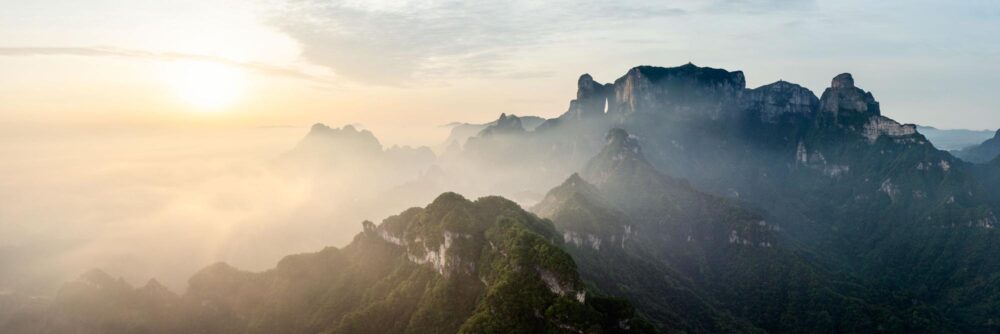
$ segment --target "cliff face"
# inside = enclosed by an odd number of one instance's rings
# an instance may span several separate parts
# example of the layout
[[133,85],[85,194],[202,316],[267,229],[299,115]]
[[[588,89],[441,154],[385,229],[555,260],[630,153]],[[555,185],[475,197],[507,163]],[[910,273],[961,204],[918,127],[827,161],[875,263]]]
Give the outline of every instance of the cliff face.
[[[864,275],[878,280],[891,278],[916,289],[962,268],[961,261],[999,263],[973,247],[984,247],[1000,251],[993,226],[1000,202],[988,186],[992,169],[976,169],[933,146],[912,124],[903,124],[881,114],[881,106],[872,93],[860,88],[851,74],[836,75],[820,97],[800,86],[782,81],[747,90],[742,72],[698,67],[690,64],[671,68],[635,67],[612,83],[605,114],[589,109],[595,117],[571,117],[569,112],[526,134],[507,160],[525,159],[537,149],[540,157],[566,156],[571,150],[575,159],[551,159],[540,165],[542,170],[561,170],[564,176],[576,171],[600,188],[609,176],[587,172],[582,156],[603,154],[604,142],[594,132],[620,128],[628,133],[630,140],[640,144],[645,162],[660,172],[689,182],[693,188],[750,203],[769,215],[768,224],[779,224],[789,236],[816,247],[815,252],[862,263]],[[946,317],[980,330],[992,326],[957,309],[975,312],[990,303],[972,301],[971,289],[981,288],[995,272],[978,270],[953,280],[938,292],[922,292],[922,301],[933,305],[927,318]],[[642,165],[630,154],[620,154],[602,162],[626,170]],[[601,244],[602,251],[609,242],[578,233],[568,239],[583,246]],[[634,194],[643,194],[652,177],[641,178],[629,187]],[[577,96],[594,96],[600,101],[600,94],[588,95],[591,78],[585,78]],[[968,307],[942,301],[947,296],[969,301]],[[948,258],[941,255],[947,249],[961,249]],[[638,197],[621,203],[629,205],[646,199]],[[960,241],[967,238],[977,239],[976,246]],[[923,249],[922,256],[902,250]],[[917,240],[939,240],[932,246]],[[742,234],[733,238],[742,244]]]
[[812,117],[819,107],[819,100],[812,91],[799,85],[783,81],[779,81],[774,83],[746,91],[743,95],[740,107],[757,116],[763,121],[771,123],[780,121],[784,116],[789,114],[799,116]]
[[595,82],[589,74],[582,74],[578,81],[577,98],[571,101],[569,109],[566,113],[568,117],[577,118],[587,118],[598,117],[605,113],[608,99],[612,93],[613,87],[611,84],[602,84]]
[[672,68],[665,68],[646,66],[634,67],[624,76],[614,81],[614,95],[609,97],[608,112],[623,115],[635,113],[673,113],[681,115],[696,113],[713,118],[721,116],[726,107],[738,98],[739,94],[745,89],[745,79],[741,71],[731,72],[719,69],[697,67],[691,63],[683,66]]
[[834,77],[829,88],[825,90],[820,100],[820,109],[825,112],[833,113],[835,117],[845,112],[853,112],[876,115],[880,115],[880,110],[879,105],[871,93],[855,87],[854,80],[851,74],[847,73],[843,73]]

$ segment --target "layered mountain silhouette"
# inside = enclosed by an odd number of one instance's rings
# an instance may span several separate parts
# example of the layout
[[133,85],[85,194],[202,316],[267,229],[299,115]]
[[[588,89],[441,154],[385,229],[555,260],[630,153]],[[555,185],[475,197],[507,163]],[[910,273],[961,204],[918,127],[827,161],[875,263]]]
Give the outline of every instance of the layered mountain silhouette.
[[[561,116],[543,121],[506,112],[489,124],[457,126],[447,150],[436,156],[427,148],[383,148],[371,132],[319,125],[278,164],[297,174],[332,172],[322,190],[356,195],[346,203],[398,208],[421,205],[444,190],[484,197],[472,202],[449,191],[424,208],[412,208],[376,224],[367,223],[348,246],[286,257],[274,270],[252,274],[218,263],[195,275],[184,295],[175,295],[153,283],[137,289],[98,271],[89,273],[48,301],[9,295],[0,298],[0,326],[10,332],[66,331],[79,327],[81,332],[471,332],[810,332],[983,333],[1000,331],[1000,235],[996,213],[1000,206],[1000,158],[970,164],[936,147],[913,125],[900,123],[881,114],[884,107],[848,73],[837,75],[819,96],[803,86],[783,81],[748,89],[743,72],[688,65],[674,67],[637,66],[608,84],[584,74],[577,81],[577,94]],[[490,195],[500,195],[531,206],[531,214],[509,200]]]
[[993,137],[977,145],[976,145],[952,152],[956,157],[969,162],[978,163],[984,163],[989,162],[1000,156],[1000,131],[999,129]]
[[[465,144],[468,139],[477,135],[486,128],[498,123],[498,121],[494,121],[480,124],[474,123],[463,123],[457,122],[445,125],[450,128],[449,135],[443,142],[440,147],[441,151],[459,151]],[[527,130],[533,130],[545,121],[545,119],[537,116],[518,117],[523,128]]]
[[661,174],[647,162],[636,139],[620,129],[611,129],[605,148],[585,166],[583,176],[574,174],[560,186],[552,190],[532,211],[551,219],[562,233],[570,252],[580,264],[582,275],[596,286],[631,300],[660,327],[673,331],[702,332],[751,332],[757,330],[792,332],[806,328],[816,331],[833,332],[919,331],[941,329],[918,322],[921,318],[940,319],[939,315],[925,305],[913,304],[898,307],[899,297],[886,296],[865,286],[864,279],[838,273],[810,260],[813,255],[782,233],[782,228],[767,221],[743,203],[699,192],[686,182]]
[[382,145],[372,132],[365,130],[359,130],[351,125],[346,125],[341,128],[332,128],[320,122],[311,127],[308,133],[298,144],[295,148],[285,154],[280,161],[287,164],[292,162],[298,163],[299,167],[330,169],[338,168],[389,169],[393,172],[404,168],[415,171],[425,169],[435,162],[436,156],[429,147],[394,146],[386,148]]
[[953,129],[941,129],[929,126],[921,126],[917,125],[917,130],[933,143],[936,147],[943,150],[954,151],[977,145],[988,139],[992,138],[995,134],[995,131],[985,130]]
[[[994,254],[1000,252],[1000,236],[996,231],[997,190],[988,183],[996,179],[994,169],[970,165],[933,146],[913,125],[901,124],[880,114],[882,107],[871,93],[859,88],[851,74],[837,75],[819,98],[803,86],[780,82],[747,90],[743,73],[688,65],[672,68],[637,66],[605,88],[606,112],[580,113],[571,111],[522,137],[535,139],[519,147],[557,149],[565,138],[549,141],[545,138],[583,123],[593,128],[622,128],[641,145],[646,161],[658,171],[686,181],[702,192],[740,200],[756,210],[769,225],[782,227],[783,235],[803,246],[812,264],[861,278],[863,285],[885,294],[902,296],[933,309],[928,314],[941,313],[942,320],[929,320],[956,331],[983,331],[997,327],[996,286],[1000,264]],[[576,156],[578,152],[600,153],[589,131],[573,150],[547,154],[551,156]],[[566,175],[585,169],[585,159],[565,159],[562,167],[572,165]],[[641,200],[647,189],[639,187],[629,205]]]

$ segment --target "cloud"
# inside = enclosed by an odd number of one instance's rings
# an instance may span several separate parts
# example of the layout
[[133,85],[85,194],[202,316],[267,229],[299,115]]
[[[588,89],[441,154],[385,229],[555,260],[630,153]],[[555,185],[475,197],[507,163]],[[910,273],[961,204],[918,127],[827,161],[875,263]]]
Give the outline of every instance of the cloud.
[[714,6],[710,7],[710,11],[729,13],[758,14],[765,14],[778,12],[810,10],[817,8],[817,0],[719,0]]
[[298,79],[324,84],[332,84],[331,80],[327,78],[310,74],[291,68],[252,62],[241,62],[221,57],[173,52],[156,52],[140,50],[105,47],[0,47],[0,56],[57,56],[120,57],[167,61],[188,60],[209,62],[223,64],[270,76]]
[[[377,220],[410,206],[367,209],[359,207],[376,181],[353,177],[340,183],[345,174],[311,175],[278,168],[273,159],[288,150],[287,140],[300,137],[305,128],[275,128],[161,133],[141,131],[120,132],[95,130],[73,135],[40,132],[21,139],[33,145],[0,145],[0,155],[4,160],[0,172],[0,218],[0,289],[43,294],[52,293],[64,282],[92,268],[100,268],[138,285],[153,277],[177,291],[183,291],[190,276],[208,264],[223,260],[243,269],[260,270],[273,267],[279,259],[289,254],[318,251],[326,246],[347,244],[359,230],[363,219]],[[100,154],[93,154],[93,147],[100,147]]]
[[539,3],[528,1],[416,1],[368,2],[301,0],[282,7],[267,22],[300,43],[304,58],[309,62],[332,69],[339,75],[359,82],[394,85],[416,78],[448,76],[519,76],[521,69],[511,61],[518,52],[526,48],[557,47],[561,37],[597,29],[624,20],[639,20],[684,15],[686,10],[664,5],[625,1],[612,4],[601,1],[570,2],[562,1]]

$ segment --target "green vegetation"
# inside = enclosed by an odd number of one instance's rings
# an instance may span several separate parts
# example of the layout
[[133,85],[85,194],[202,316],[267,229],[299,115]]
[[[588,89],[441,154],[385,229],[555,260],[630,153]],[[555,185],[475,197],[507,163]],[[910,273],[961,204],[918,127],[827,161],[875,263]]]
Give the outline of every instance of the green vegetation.
[[628,302],[603,297],[588,291],[579,278],[573,259],[559,247],[553,224],[521,209],[515,203],[499,197],[486,197],[473,202],[453,193],[444,193],[426,208],[414,208],[386,219],[380,227],[366,221],[365,230],[343,249],[328,248],[319,252],[287,256],[274,269],[259,273],[244,272],[222,263],[209,266],[191,278],[188,291],[180,297],[153,283],[138,290],[97,270],[67,285],[52,302],[28,305],[11,295],[1,298],[3,307],[12,307],[31,316],[14,317],[0,324],[3,333],[54,332],[100,333],[112,332],[135,333],[643,333],[655,331],[636,315]]

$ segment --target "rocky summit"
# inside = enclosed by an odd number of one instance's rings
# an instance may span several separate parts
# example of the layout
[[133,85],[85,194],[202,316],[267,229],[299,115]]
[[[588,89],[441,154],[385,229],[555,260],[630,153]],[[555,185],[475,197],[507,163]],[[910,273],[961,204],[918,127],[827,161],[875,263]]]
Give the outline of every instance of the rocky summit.
[[[993,166],[976,167],[938,149],[911,124],[904,124],[883,115],[879,102],[852,74],[837,74],[819,97],[804,87],[783,81],[747,89],[743,72],[687,65],[666,68],[645,66],[634,67],[612,83],[605,113],[582,119],[564,116],[522,136],[518,152],[506,159],[570,175],[577,172],[600,189],[609,178],[605,166],[588,173],[589,156],[607,156],[595,165],[620,166],[625,170],[653,170],[657,173],[640,172],[633,182],[611,193],[631,195],[623,201],[606,194],[587,203],[609,202],[635,228],[638,217],[649,216],[670,201],[658,203],[650,184],[662,183],[661,173],[679,189],[684,182],[701,192],[743,203],[770,226],[780,226],[776,239],[793,240],[793,248],[780,248],[793,254],[810,253],[819,257],[780,256],[791,263],[802,263],[826,282],[866,287],[859,291],[837,293],[867,301],[865,305],[898,316],[898,330],[921,328],[922,320],[939,324],[939,331],[989,331],[997,324],[986,315],[998,305],[973,295],[994,283],[1000,263],[988,254],[1000,253],[1000,240],[995,229],[1000,200],[992,186],[999,179]],[[642,161],[625,151],[605,152],[607,142],[641,147]],[[761,327],[782,331],[766,323],[781,316],[774,315],[749,321]],[[915,302],[899,307],[893,295]],[[855,273],[843,277],[824,270]],[[883,289],[884,282],[895,282],[890,290]],[[587,236],[581,235],[581,244],[587,245]],[[736,319],[747,316],[733,310]],[[538,212],[557,212],[551,207]],[[548,160],[554,156],[574,158]],[[572,137],[573,145],[564,145]]]

